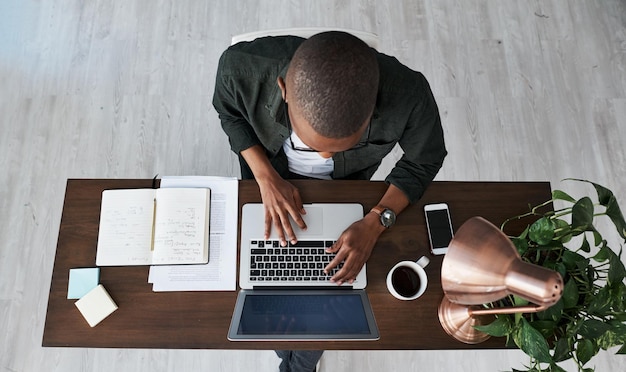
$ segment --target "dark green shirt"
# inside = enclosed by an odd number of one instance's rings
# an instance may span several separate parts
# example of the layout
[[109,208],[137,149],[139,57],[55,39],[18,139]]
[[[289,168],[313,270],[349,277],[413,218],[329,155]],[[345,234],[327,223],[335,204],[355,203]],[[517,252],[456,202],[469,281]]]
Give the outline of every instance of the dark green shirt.
[[[370,125],[368,146],[337,153],[333,156],[334,164],[333,179],[370,179],[384,158],[398,142],[405,153],[386,178],[386,182],[393,184],[404,192],[411,203],[416,202],[440,169],[447,153],[445,147],[439,112],[428,82],[422,74],[411,70],[392,57],[377,52],[380,75],[377,103]],[[213,104],[218,113],[223,128],[229,138],[231,148],[236,154],[259,143],[266,149],[268,157],[283,156],[286,169],[287,158],[281,148],[289,133],[286,124],[283,99],[276,80],[280,76],[284,77],[292,56],[304,39],[290,36],[261,38],[254,41],[236,44],[225,51],[219,62]]]

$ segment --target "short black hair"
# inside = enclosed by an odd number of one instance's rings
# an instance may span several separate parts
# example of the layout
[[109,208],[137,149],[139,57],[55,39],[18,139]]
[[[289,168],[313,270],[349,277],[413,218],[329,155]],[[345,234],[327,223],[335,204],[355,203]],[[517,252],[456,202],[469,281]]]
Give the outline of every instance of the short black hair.
[[330,138],[345,138],[357,132],[371,115],[375,106],[378,88],[379,70],[375,51],[360,39],[348,33],[337,31],[330,31],[315,35],[303,42],[295,52],[288,70],[287,79],[291,79],[297,106],[316,132],[321,135]]

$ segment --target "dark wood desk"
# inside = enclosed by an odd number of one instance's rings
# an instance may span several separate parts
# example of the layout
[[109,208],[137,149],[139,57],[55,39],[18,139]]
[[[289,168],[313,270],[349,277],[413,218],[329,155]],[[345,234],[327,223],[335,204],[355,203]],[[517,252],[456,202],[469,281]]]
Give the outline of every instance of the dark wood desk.
[[[441,257],[429,255],[427,234],[422,210],[425,203],[447,202],[450,207],[453,225],[455,229],[472,216],[480,215],[499,226],[506,218],[526,212],[529,204],[536,205],[549,199],[552,194],[548,183],[434,182],[419,202],[404,211],[393,228],[382,235],[368,262],[368,293],[380,331],[380,340],[352,342],[230,342],[226,338],[237,292],[177,292],[155,293],[147,282],[148,267],[102,267],[100,280],[119,306],[118,310],[94,328],[90,328],[74,305],[75,300],[66,299],[69,268],[94,267],[99,219],[101,192],[106,189],[151,187],[152,180],[68,180],[53,272],[42,346],[144,348],[272,349],[437,349],[504,348],[504,340],[493,338],[477,346],[465,345],[449,337],[439,325],[437,309],[443,294],[440,282]],[[293,181],[302,193],[303,202],[360,202],[366,211],[376,204],[387,187],[383,182],[356,181]],[[413,301],[398,301],[388,293],[385,282],[387,271],[400,260],[414,260],[426,254],[432,261],[426,269],[429,276],[428,290],[420,299]],[[241,181],[239,188],[239,209],[244,203],[261,201],[255,181]],[[519,223],[508,226],[508,232],[517,232],[524,227]]]

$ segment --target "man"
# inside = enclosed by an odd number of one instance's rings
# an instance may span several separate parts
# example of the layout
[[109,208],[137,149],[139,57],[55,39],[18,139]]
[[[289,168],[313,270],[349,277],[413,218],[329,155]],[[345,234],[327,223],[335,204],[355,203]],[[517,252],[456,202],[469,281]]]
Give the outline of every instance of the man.
[[267,238],[272,228],[276,229],[282,245],[297,240],[288,216],[301,228],[307,228],[301,216],[305,212],[298,190],[286,178],[353,179],[369,179],[397,142],[405,153],[386,178],[388,188],[376,207],[348,228],[328,251],[337,255],[326,268],[327,272],[345,260],[344,266],[330,279],[337,284],[352,283],[370,255],[378,238],[395,221],[395,215],[419,199],[442,165],[446,153],[438,109],[427,81],[422,74],[408,69],[393,58],[377,52],[352,35],[335,31],[318,34],[306,40],[292,36],[261,38],[249,43],[240,43],[229,48],[220,58],[213,101],[233,151],[239,155],[243,178],[256,178],[266,212],[265,233]]

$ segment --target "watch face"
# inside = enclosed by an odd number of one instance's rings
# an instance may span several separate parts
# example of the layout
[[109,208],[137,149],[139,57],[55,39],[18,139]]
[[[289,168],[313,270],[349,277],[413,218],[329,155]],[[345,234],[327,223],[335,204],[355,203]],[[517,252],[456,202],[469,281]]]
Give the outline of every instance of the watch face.
[[381,217],[381,222],[383,226],[388,227],[392,226],[395,223],[396,217],[394,212],[388,209],[385,209],[381,214],[380,219]]

